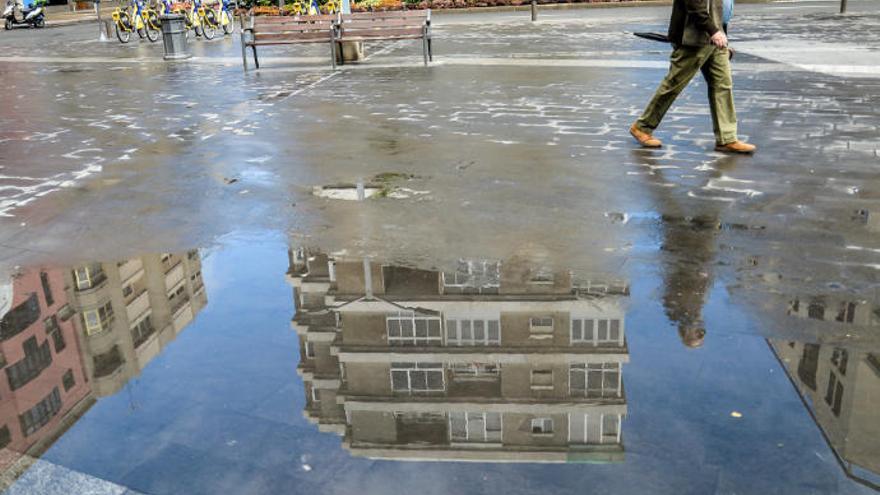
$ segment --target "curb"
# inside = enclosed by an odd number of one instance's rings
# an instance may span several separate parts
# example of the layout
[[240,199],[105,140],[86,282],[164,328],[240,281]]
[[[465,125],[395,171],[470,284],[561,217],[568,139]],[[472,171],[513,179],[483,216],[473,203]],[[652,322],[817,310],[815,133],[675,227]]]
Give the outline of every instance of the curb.
[[58,20],[54,21],[48,19],[46,23],[46,28],[56,28],[68,26],[75,25],[90,23],[97,23],[97,17],[84,17],[82,18]]

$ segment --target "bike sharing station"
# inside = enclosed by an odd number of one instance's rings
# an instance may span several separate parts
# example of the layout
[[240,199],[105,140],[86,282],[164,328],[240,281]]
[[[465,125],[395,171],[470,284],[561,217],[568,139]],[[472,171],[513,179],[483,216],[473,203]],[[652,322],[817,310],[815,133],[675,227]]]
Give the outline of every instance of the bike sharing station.
[[[234,31],[234,8],[231,2],[222,0],[210,5],[200,0],[193,0],[189,2],[173,3],[169,0],[161,0],[155,3],[147,3],[142,0],[133,0],[126,6],[120,6],[113,10],[110,22],[99,21],[109,37],[109,25],[112,21],[113,30],[117,39],[122,43],[128,43],[134,34],[151,42],[158,42],[163,29],[163,16],[183,16],[184,28],[183,33],[187,35],[191,30],[196,38],[213,39],[219,31],[231,35]],[[175,29],[177,23],[171,22],[169,27]]]

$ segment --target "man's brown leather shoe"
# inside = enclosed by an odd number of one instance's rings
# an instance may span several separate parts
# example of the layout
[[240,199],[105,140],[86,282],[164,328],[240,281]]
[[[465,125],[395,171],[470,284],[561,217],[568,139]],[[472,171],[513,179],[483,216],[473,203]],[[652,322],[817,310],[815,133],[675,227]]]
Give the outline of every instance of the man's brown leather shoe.
[[653,137],[651,134],[644,132],[638,128],[634,123],[630,129],[630,133],[643,147],[650,148],[658,148],[662,146],[662,142],[658,139]]
[[738,140],[733,142],[725,144],[716,144],[715,151],[731,153],[747,154],[751,154],[755,152],[756,146],[751,144],[745,143]]

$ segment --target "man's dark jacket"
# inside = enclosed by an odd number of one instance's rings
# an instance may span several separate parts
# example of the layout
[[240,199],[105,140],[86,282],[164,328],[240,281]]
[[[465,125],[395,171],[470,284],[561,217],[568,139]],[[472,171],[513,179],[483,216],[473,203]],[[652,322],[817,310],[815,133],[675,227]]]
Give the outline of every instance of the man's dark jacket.
[[669,40],[675,46],[704,46],[710,44],[710,37],[722,28],[723,0],[674,0],[668,33]]

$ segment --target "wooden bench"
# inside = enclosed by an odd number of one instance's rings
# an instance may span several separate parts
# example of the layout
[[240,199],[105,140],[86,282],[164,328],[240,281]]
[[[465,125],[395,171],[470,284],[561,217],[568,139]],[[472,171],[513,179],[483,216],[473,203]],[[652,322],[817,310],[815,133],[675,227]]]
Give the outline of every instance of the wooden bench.
[[329,43],[331,52],[331,65],[335,69],[336,58],[336,46],[334,42],[337,19],[337,15],[284,16],[256,16],[250,13],[250,22],[246,24],[243,15],[241,19],[242,30],[241,34],[242,56],[244,69],[247,70],[246,50],[248,46],[252,49],[255,66],[259,69],[259,62],[257,54],[257,46],[288,45],[308,43]]
[[340,15],[336,23],[335,43],[341,43],[346,42],[359,42],[383,40],[422,39],[424,64],[433,59],[431,43],[430,18],[430,10],[413,10],[411,11],[371,12],[347,14]]

